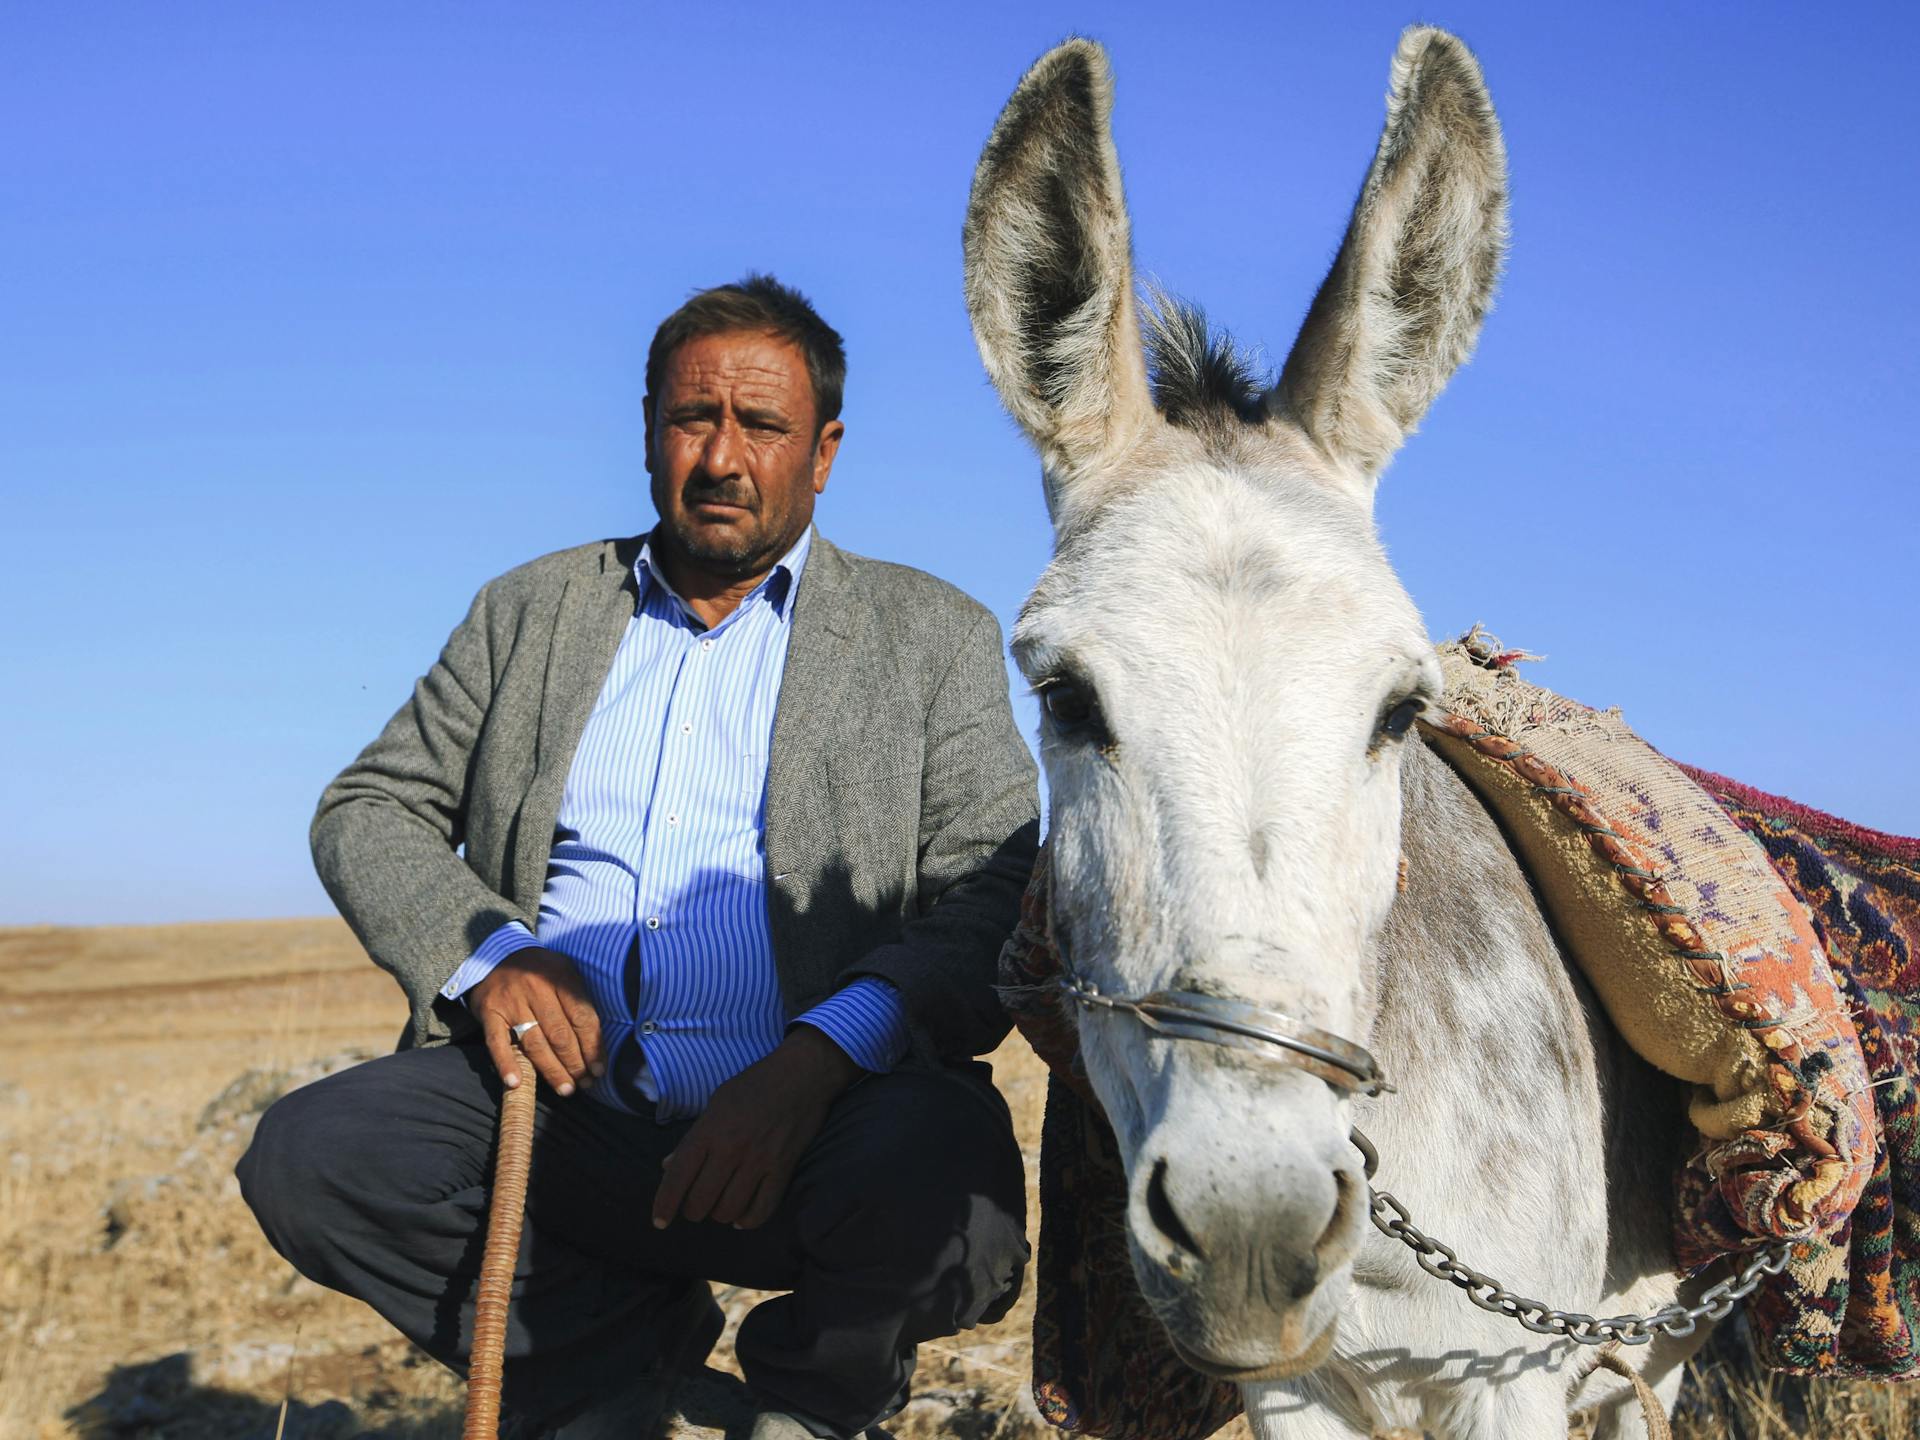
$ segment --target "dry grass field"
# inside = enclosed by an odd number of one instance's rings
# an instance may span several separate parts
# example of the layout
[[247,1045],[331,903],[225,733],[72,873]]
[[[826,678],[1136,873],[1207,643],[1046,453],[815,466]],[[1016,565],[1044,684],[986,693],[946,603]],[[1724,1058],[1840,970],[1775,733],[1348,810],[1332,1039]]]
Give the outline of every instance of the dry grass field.
[[[459,1392],[438,1366],[413,1352],[364,1307],[299,1280],[260,1238],[230,1176],[259,1108],[288,1085],[390,1048],[402,1014],[397,993],[336,920],[162,927],[0,930],[0,1211],[0,1436],[7,1440],[142,1437],[170,1440],[437,1440],[459,1434]],[[1049,1434],[1026,1399],[1027,1304],[1001,1324],[923,1350],[916,1401],[894,1426],[903,1437],[1019,1440]],[[1865,1440],[1920,1435],[1920,1414],[1901,1392],[1838,1385],[1807,1394],[1721,1367],[1706,1388],[1732,1398],[1680,1427],[1684,1440],[1736,1435],[1758,1440],[1803,1435]],[[1016,1038],[994,1059],[1032,1164],[1037,1152],[1042,1085],[1038,1066]],[[723,1294],[734,1321],[756,1297]],[[713,1363],[731,1366],[726,1339]]]

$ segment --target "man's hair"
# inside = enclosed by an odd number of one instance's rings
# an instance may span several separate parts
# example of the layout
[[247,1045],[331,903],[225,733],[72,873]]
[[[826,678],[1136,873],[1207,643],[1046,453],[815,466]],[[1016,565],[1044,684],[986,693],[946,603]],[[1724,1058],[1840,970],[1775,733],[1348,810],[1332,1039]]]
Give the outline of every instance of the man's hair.
[[699,291],[662,322],[651,341],[646,368],[646,393],[657,401],[665,368],[674,351],[691,340],[711,335],[741,331],[765,333],[797,345],[805,357],[815,408],[815,434],[840,415],[846,366],[842,336],[823,321],[804,294],[769,275],[752,272],[739,281]]

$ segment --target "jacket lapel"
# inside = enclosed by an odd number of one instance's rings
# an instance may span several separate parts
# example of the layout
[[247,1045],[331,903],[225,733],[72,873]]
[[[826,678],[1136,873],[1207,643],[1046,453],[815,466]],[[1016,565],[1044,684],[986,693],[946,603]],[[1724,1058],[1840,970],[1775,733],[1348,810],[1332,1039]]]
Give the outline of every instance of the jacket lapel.
[[[769,880],[775,893],[797,902],[820,857],[832,853],[825,756],[845,727],[843,718],[857,699],[856,653],[869,623],[864,595],[851,583],[850,568],[840,550],[817,534],[797,592],[792,634],[779,695],[769,759],[765,842]],[[792,907],[774,905],[775,915]]]
[[542,697],[533,779],[524,803],[516,833],[515,897],[530,913],[544,887],[552,837],[572,760],[586,723],[632,617],[638,593],[631,569],[643,536],[603,546],[598,571],[578,574],[568,580],[557,609]]

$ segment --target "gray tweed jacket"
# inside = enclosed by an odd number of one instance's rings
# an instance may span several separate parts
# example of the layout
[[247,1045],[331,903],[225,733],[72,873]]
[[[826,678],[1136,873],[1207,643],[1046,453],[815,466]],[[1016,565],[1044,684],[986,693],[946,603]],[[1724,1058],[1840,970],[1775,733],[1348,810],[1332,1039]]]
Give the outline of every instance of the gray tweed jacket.
[[[998,950],[1013,926],[1038,839],[1035,769],[1010,713],[999,628],[991,613],[954,588],[919,571],[851,555],[816,535],[799,588],[769,761],[765,849],[772,944],[788,1013],[797,1013],[862,974],[889,980],[904,998],[920,1064],[985,1053],[1008,1028],[993,991]],[[435,664],[377,738],[323,792],[310,836],[322,883],[372,957],[395,976],[413,1006],[402,1047],[443,1042],[473,1027],[464,1006],[437,993],[480,941],[510,917],[534,924],[565,780],[586,720],[635,607],[638,537],[583,546],[541,557],[486,584]]]

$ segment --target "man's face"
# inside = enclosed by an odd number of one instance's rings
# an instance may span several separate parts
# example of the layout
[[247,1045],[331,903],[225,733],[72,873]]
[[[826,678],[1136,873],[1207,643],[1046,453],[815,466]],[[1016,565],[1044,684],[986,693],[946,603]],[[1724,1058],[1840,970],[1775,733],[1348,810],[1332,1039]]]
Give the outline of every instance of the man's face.
[[694,338],[676,349],[666,361],[658,395],[648,396],[647,444],[651,491],[666,536],[682,558],[714,575],[732,578],[763,574],[796,542],[812,519],[815,497],[822,492],[844,427],[836,420],[823,428],[816,442],[814,400],[804,355],[793,343],[759,332],[730,332]]

